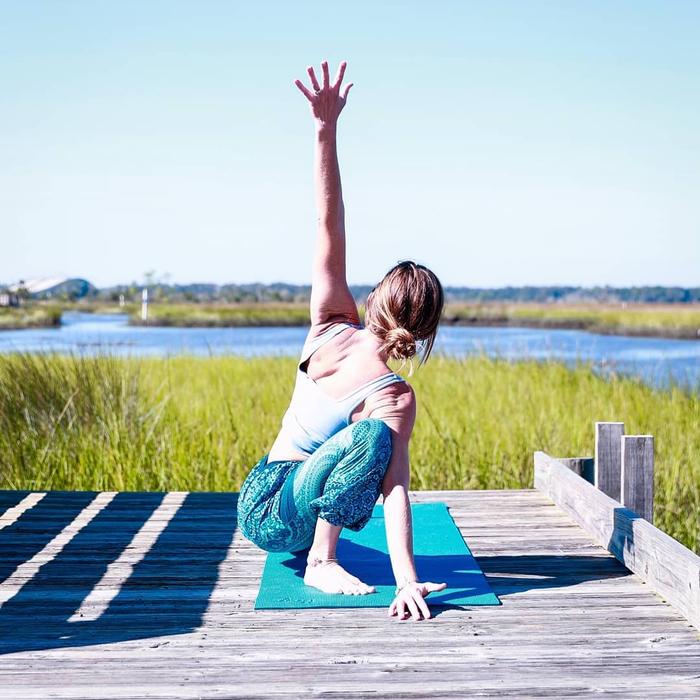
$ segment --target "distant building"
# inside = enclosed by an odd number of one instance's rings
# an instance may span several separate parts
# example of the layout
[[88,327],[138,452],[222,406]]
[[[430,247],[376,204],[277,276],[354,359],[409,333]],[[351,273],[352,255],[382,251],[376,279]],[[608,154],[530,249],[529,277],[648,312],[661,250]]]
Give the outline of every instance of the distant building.
[[97,291],[95,287],[87,280],[79,278],[51,277],[17,282],[19,283],[8,286],[8,291],[16,295],[25,295],[33,299],[69,298],[76,299],[84,297]]
[[14,307],[19,306],[19,298],[17,294],[13,293],[6,289],[0,289],[0,307]]

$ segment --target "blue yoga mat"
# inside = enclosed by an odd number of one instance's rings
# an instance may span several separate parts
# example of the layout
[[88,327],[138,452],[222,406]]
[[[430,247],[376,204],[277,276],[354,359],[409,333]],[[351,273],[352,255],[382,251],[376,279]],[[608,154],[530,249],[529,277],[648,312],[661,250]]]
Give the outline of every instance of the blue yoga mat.
[[[394,599],[395,582],[392,571],[386,542],[383,506],[375,505],[371,519],[360,532],[343,529],[337,548],[337,557],[348,571],[376,589],[376,593],[361,595],[327,594],[304,584],[303,577],[306,566],[306,551],[297,553],[268,553],[254,609],[330,608],[388,607]],[[432,593],[426,599],[430,606],[467,606],[500,605],[500,601],[492,591],[473,555],[464,541],[445,504],[441,502],[412,505],[414,556],[419,579],[437,583],[446,582],[449,586],[443,591]]]

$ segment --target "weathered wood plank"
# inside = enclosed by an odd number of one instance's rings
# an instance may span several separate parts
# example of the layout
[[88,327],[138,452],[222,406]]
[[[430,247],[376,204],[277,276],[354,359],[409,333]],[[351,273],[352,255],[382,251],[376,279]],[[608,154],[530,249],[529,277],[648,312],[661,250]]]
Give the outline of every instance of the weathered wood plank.
[[0,590],[0,608],[9,598],[7,593],[20,577],[29,575],[33,577],[43,565],[42,559],[48,552],[55,556],[84,528],[97,516],[102,509],[106,507],[116,494],[112,492],[106,492],[96,495],[93,501],[88,505],[65,527],[36,555],[19,566],[12,575],[4,581],[9,586]]
[[621,486],[622,504],[648,521],[653,523],[654,471],[654,440],[652,435],[636,436],[626,435],[622,437],[621,450],[621,457],[622,481]]
[[695,554],[639,516],[580,478],[546,453],[535,452],[535,486],[548,496],[600,544],[605,547],[688,619],[693,624],[700,629],[700,558]]
[[618,422],[595,422],[595,452],[594,475],[594,485],[604,493],[618,502],[621,496],[621,439],[624,432],[624,423]]
[[0,517],[0,530],[1,530],[13,524],[19,520],[21,516],[44,498],[46,493],[29,493],[16,504],[9,507],[4,511]]

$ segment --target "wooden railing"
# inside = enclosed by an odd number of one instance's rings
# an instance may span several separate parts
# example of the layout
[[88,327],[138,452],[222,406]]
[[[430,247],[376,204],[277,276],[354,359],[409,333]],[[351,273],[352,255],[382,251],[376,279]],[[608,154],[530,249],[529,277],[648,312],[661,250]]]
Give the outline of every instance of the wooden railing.
[[535,451],[535,487],[544,493],[569,515],[599,544],[607,549],[629,569],[638,576],[696,627],[700,629],[700,557],[652,525],[653,501],[654,441],[651,435],[625,435],[623,423],[600,422],[595,424],[595,457],[557,458]]

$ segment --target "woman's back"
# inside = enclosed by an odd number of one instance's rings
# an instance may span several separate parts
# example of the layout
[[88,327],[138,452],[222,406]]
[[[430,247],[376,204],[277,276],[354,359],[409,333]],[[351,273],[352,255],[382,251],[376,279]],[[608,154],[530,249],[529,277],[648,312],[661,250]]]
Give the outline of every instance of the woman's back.
[[379,357],[376,340],[359,324],[340,322],[312,328],[304,345],[297,368],[297,376],[293,396],[282,422],[282,428],[269,453],[269,460],[306,459],[316,447],[338,430],[377,411],[381,412],[381,406],[392,408],[393,399],[406,391],[405,380],[393,372]]

